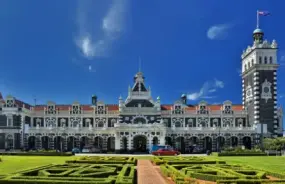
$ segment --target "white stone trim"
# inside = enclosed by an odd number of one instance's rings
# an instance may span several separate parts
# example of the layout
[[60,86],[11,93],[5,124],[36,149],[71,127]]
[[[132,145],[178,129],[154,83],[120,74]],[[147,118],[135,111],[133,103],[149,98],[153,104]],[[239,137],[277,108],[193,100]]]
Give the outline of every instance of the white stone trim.
[[254,118],[255,119],[259,119],[260,116],[259,115],[255,115]]
[[254,82],[254,86],[259,85],[259,82]]
[[257,104],[259,104],[259,101],[254,101],[255,106]]

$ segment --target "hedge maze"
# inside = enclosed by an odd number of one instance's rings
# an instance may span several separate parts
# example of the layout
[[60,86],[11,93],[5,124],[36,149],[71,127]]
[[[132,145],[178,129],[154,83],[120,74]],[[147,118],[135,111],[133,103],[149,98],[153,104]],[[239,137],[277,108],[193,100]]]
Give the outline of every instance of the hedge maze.
[[[230,165],[223,161],[211,160],[206,157],[153,157],[153,163],[160,166],[162,173],[168,177],[171,177],[175,182],[177,184],[193,183],[193,179],[216,182],[220,184],[248,184],[252,183],[256,184],[267,183],[285,183],[285,175],[282,174],[259,170],[252,168],[248,166],[238,165]],[[273,182],[272,177],[276,178]]]
[[68,161],[64,164],[52,164],[44,166],[18,172],[4,178],[0,179],[0,184],[18,184],[22,183],[29,184],[73,184],[74,183],[81,184],[132,184],[136,183],[136,169],[135,167],[136,159],[132,157],[81,157],[83,158]]

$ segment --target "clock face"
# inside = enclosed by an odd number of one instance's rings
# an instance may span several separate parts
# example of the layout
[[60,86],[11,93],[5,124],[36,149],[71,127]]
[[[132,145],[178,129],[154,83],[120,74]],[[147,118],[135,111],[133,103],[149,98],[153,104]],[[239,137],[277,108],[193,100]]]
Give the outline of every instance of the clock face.
[[264,93],[268,93],[269,91],[269,87],[264,87]]

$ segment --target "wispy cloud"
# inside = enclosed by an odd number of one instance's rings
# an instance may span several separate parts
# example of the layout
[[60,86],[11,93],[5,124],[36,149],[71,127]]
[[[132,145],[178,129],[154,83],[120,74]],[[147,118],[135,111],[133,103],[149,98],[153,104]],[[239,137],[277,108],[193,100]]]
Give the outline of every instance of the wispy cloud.
[[229,24],[221,24],[219,25],[214,25],[209,28],[207,32],[207,37],[211,40],[218,40],[225,39],[228,35],[228,31],[231,27],[231,25]]
[[217,96],[212,96],[211,94],[215,93],[218,89],[223,88],[224,88],[224,82],[217,79],[213,79],[215,80],[205,82],[199,91],[193,93],[189,93],[187,96],[188,99],[194,101],[200,99],[207,99],[214,98]]
[[114,40],[118,39],[124,30],[126,13],[128,5],[128,0],[113,0],[111,5],[107,11],[106,11],[105,15],[102,19],[99,28],[99,33],[95,32],[92,28],[93,27],[93,23],[88,12],[93,11],[97,11],[93,8],[97,6],[92,5],[93,0],[86,0],[82,1],[78,0],[79,4],[78,6],[77,19],[77,25],[78,33],[75,39],[75,43],[78,48],[81,52],[84,58],[91,59],[96,57],[107,56],[109,50],[110,50]]

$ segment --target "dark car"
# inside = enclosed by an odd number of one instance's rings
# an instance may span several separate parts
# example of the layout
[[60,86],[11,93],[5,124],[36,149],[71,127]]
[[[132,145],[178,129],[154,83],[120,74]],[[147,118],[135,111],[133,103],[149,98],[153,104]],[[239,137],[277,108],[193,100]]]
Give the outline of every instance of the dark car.
[[181,154],[179,153],[181,152],[171,149],[160,149],[156,151],[153,151],[152,153],[153,155],[160,156],[173,156]]

